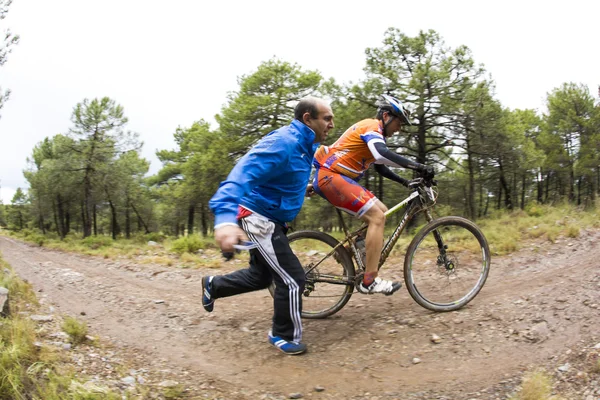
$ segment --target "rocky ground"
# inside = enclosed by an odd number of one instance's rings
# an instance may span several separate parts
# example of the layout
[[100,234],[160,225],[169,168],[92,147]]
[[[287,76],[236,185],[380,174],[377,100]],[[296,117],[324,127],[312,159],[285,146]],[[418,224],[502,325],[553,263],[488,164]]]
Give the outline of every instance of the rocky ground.
[[[0,236],[0,253],[19,275],[34,285],[47,316],[72,315],[87,323],[100,346],[63,347],[57,323],[39,321],[40,325],[48,324],[45,345],[55,346],[70,355],[79,372],[91,377],[90,382],[133,391],[142,386],[147,388],[144,396],[158,398],[169,387],[177,388],[185,398],[260,399],[310,398],[315,399],[505,399],[516,391],[524,371],[535,366],[544,367],[555,378],[555,389],[568,399],[599,400],[600,306],[600,231],[583,231],[578,239],[560,238],[556,244],[538,241],[509,256],[492,258],[492,269],[485,287],[474,301],[459,311],[437,315],[418,306],[404,289],[390,297],[354,295],[344,310],[325,320],[306,320],[304,325],[308,354],[298,357],[285,356],[266,344],[266,335],[270,325],[272,301],[267,291],[217,300],[213,314],[202,311],[200,278],[205,274],[224,273],[244,266],[241,261],[225,263],[218,269],[194,270],[145,264],[134,259],[108,260],[47,250]],[[386,264],[386,276],[402,277],[402,259]]]

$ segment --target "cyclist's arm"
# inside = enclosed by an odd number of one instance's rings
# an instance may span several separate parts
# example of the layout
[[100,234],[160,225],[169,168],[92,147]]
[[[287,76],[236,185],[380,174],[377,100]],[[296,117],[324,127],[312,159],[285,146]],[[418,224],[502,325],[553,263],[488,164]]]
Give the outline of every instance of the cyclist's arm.
[[406,179],[396,174],[392,171],[386,166],[382,164],[375,164],[374,169],[381,175],[386,178],[399,183],[405,186],[408,186],[409,180]]
[[410,169],[421,172],[426,169],[425,165],[412,161],[389,150],[383,141],[372,140],[368,142],[369,149],[376,160],[375,163],[401,167]]

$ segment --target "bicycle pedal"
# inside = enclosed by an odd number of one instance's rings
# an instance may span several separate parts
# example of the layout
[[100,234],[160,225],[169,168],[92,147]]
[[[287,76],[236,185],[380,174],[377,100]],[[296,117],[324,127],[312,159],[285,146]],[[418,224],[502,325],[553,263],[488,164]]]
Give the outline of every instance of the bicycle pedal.
[[354,283],[355,288],[358,290],[358,286],[362,283],[364,276],[364,272],[361,272],[355,276]]

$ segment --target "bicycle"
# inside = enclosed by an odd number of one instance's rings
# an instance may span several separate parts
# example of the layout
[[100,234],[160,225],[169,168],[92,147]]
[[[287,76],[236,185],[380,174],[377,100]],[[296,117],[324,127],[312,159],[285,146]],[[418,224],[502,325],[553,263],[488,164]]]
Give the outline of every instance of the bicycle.
[[[434,219],[431,210],[437,199],[437,189],[435,181],[416,178],[407,185],[411,190],[411,194],[386,212],[386,218],[406,207],[401,220],[383,247],[378,268],[382,267],[411,219],[423,211],[428,223],[414,237],[407,248],[404,260],[404,281],[409,294],[421,306],[432,311],[445,312],[459,309],[471,301],[480,292],[489,274],[491,258],[487,240],[475,223],[463,217],[451,216]],[[336,209],[345,238],[341,241],[324,232],[309,230],[296,231],[288,235],[291,247],[305,269],[306,281],[303,297],[302,317],[310,319],[326,318],[341,310],[350,299],[357,284],[361,282],[365,267],[364,259],[356,245],[356,240],[367,228],[366,223],[352,233],[347,228],[341,210]],[[358,266],[360,273],[356,274],[354,263]],[[273,284],[269,289],[273,295]]]

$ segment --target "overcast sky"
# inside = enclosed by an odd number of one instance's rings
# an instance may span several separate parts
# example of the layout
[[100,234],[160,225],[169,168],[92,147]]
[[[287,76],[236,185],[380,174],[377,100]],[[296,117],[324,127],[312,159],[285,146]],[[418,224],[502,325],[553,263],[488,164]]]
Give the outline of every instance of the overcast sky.
[[227,93],[237,89],[237,77],[253,73],[260,63],[273,58],[298,64],[305,69],[315,69],[341,83],[363,79],[366,48],[380,46],[386,29],[393,26],[413,37],[421,30],[435,29],[450,47],[465,45],[471,48],[476,63],[483,63],[495,82],[497,97],[505,107],[542,109],[546,93],[566,82],[586,83],[595,97],[600,83],[599,28],[600,2],[596,0],[546,1],[523,0],[485,1],[448,0],[420,1],[315,1],[255,0],[251,1],[151,0],[14,0],[6,19],[0,22],[0,32],[8,28],[22,37],[0,72],[0,87],[12,89],[11,99],[0,112],[0,199],[8,205],[16,188],[28,186],[22,172],[34,146],[45,138],[69,131],[72,108],[82,99],[109,96],[123,106],[129,120],[128,129],[139,133],[144,145],[142,153],[151,163],[151,173],[161,168],[154,151],[174,148],[173,133],[178,126],[186,127],[202,118],[212,122],[226,100]]

